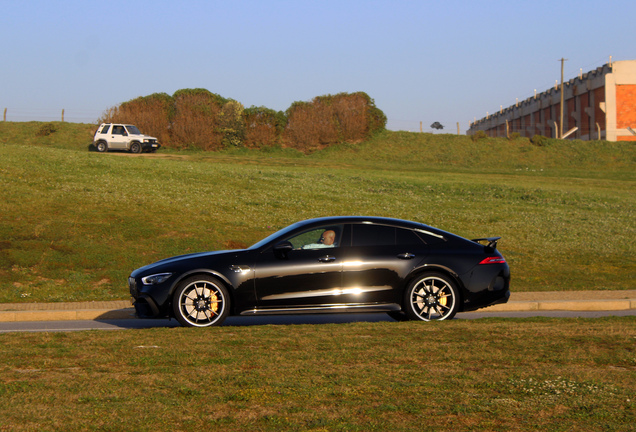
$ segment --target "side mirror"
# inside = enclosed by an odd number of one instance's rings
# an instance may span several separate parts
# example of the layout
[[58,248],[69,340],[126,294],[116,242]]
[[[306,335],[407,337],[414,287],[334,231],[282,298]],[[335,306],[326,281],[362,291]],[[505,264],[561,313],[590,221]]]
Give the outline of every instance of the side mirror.
[[276,257],[281,258],[287,258],[287,255],[289,251],[293,250],[293,245],[288,241],[284,241],[275,245],[273,249],[276,256]]

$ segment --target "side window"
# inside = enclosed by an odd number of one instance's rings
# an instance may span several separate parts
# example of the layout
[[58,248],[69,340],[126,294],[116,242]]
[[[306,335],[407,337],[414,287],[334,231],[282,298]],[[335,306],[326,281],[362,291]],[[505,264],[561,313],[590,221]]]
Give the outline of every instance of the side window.
[[108,125],[105,125],[102,129],[100,133],[103,134],[107,134],[111,126],[112,125],[106,124]]
[[124,135],[124,127],[122,126],[113,126],[113,129],[112,134],[120,135]]
[[294,249],[318,249],[339,247],[341,240],[342,232],[342,228],[341,224],[336,226],[330,226],[313,229],[294,236],[286,240],[291,243]]
[[352,227],[352,246],[376,246],[395,245],[396,239],[396,229],[397,228],[383,225],[359,224],[354,224]]
[[396,228],[396,244],[405,246],[410,245],[421,245],[425,243],[418,235],[418,234],[413,231],[408,229]]

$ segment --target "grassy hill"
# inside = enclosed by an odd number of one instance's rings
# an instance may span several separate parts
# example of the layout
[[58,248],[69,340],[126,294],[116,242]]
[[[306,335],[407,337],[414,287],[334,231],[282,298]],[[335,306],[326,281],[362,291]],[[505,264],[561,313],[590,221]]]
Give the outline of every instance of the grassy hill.
[[535,146],[527,140],[485,139],[474,142],[467,136],[425,134],[387,131],[361,144],[344,144],[307,155],[285,149],[251,150],[237,149],[216,153],[190,152],[161,149],[156,155],[100,154],[89,150],[95,125],[54,122],[52,134],[47,124],[1,122],[0,131],[0,302],[102,300],[127,298],[126,278],[132,269],[167,256],[205,250],[232,248],[251,244],[266,235],[297,220],[320,216],[359,214],[396,217],[420,221],[468,237],[503,236],[500,247],[512,268],[513,291],[543,290],[633,289],[636,278],[634,249],[636,196],[636,151],[633,144],[550,140],[543,146]]

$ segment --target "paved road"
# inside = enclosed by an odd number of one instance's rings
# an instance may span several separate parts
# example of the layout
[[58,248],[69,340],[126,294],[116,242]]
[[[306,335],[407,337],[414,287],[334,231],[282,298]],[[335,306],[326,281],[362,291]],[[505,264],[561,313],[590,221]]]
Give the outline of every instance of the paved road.
[[[47,332],[93,330],[112,330],[158,328],[163,327],[179,327],[178,323],[174,320],[166,320],[116,319],[118,320],[83,320],[61,321],[9,322],[0,323],[0,333],[25,332]],[[223,326],[281,325],[315,324],[394,321],[385,314],[341,314],[337,315],[297,315],[258,317],[228,317]],[[492,317],[511,318],[546,317],[569,318],[596,318],[608,316],[636,316],[636,310],[608,311],[543,311],[521,312],[477,312],[461,313],[457,315],[456,319],[476,319]]]

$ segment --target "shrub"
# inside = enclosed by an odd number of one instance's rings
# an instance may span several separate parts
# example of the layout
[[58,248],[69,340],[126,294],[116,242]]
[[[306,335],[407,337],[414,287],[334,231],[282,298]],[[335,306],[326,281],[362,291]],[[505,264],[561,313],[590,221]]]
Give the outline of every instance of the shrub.
[[219,126],[219,131],[222,135],[222,143],[224,147],[242,147],[245,139],[245,124],[243,120],[243,113],[244,109],[242,104],[233,100],[231,100],[224,104],[219,114],[218,122]]
[[264,107],[251,107],[244,110],[243,117],[245,132],[245,139],[244,143],[245,147],[252,148],[272,147],[280,144],[280,137],[287,123],[287,119],[284,113],[279,111],[278,112]]
[[534,135],[530,140],[532,144],[540,147],[542,146],[546,146],[548,141],[548,138],[544,136],[540,135]]
[[508,138],[510,140],[515,140],[519,138],[520,138],[520,133],[516,132],[514,132],[510,134]]
[[53,123],[44,123],[38,130],[35,135],[45,137],[43,136],[48,136],[58,131],[57,130],[57,129]]
[[171,135],[174,145],[180,148],[191,147],[206,150],[220,150],[223,146],[223,135],[219,121],[219,117],[223,107],[229,100],[203,89],[184,89],[176,92],[173,96],[175,113],[172,124]]
[[283,136],[286,145],[302,151],[310,151],[340,142],[351,142],[360,141],[384,129],[386,124],[386,117],[383,112],[375,107],[374,101],[365,93],[359,92],[354,94],[343,93],[316,97],[310,102],[295,102],[286,112],[288,122]]
[[176,92],[172,96],[162,93],[137,98],[107,110],[99,120],[100,124],[110,122],[136,124],[143,132],[156,136],[164,146],[179,148],[196,148],[204,150],[217,150],[228,147],[246,147],[253,148],[270,147],[283,144],[301,151],[310,151],[341,142],[359,142],[385,129],[387,119],[383,112],[376,107],[374,101],[365,92],[349,93],[316,97],[310,102],[296,102],[284,113],[261,107],[255,107],[245,110],[239,102],[224,98],[205,89],[184,89]]
[[474,142],[487,138],[488,136],[485,131],[481,130],[479,130],[474,133],[474,134],[471,135],[471,140]]
[[42,137],[48,136],[56,132],[57,130],[56,126],[52,123],[45,123],[44,125],[43,123],[37,132],[35,136]]
[[294,102],[287,112],[288,123],[284,133],[284,139],[286,146],[297,149],[301,151],[311,151],[321,148],[338,141],[337,136],[337,131],[335,127],[329,107],[326,102],[316,98],[311,102]]

